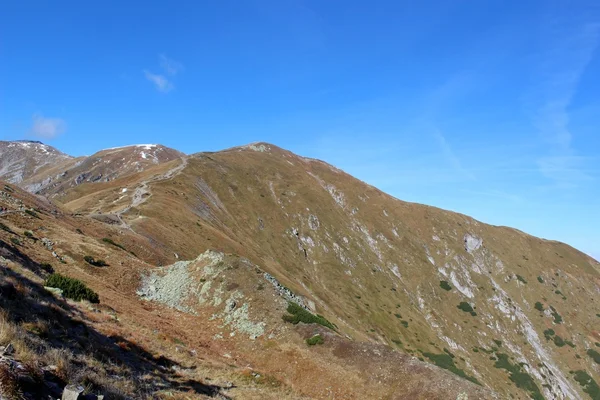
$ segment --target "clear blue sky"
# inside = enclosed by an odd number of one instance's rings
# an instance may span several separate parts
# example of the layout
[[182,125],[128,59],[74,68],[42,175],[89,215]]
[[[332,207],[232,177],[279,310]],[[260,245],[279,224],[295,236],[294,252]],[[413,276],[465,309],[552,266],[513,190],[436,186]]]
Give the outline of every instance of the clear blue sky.
[[256,141],[268,141],[306,156],[321,158],[403,200],[420,202],[469,214],[485,222],[513,226],[542,237],[564,241],[600,258],[600,6],[598,1],[380,1],[294,0],[152,1],[7,1],[0,2],[0,139],[37,138],[73,155],[90,154],[102,148],[135,143],[161,143],[189,153],[220,149]]

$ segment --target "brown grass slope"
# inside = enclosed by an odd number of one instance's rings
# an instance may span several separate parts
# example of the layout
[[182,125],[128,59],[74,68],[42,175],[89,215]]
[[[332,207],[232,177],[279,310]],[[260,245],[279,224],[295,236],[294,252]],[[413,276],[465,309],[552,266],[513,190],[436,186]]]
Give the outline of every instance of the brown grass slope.
[[[287,302],[264,276],[264,271],[237,256],[223,256],[224,260],[211,274],[195,276],[199,285],[215,281],[209,303],[193,312],[180,312],[159,303],[142,301],[136,293],[144,279],[157,270],[154,266],[166,263],[171,254],[166,254],[149,239],[122,227],[105,224],[84,216],[71,215],[43,198],[23,192],[11,185],[0,183],[0,205],[8,210],[0,216],[0,266],[2,293],[0,304],[2,311],[0,345],[11,344],[17,349],[13,361],[26,367],[25,372],[7,374],[2,387],[15,386],[14,397],[20,392],[31,398],[57,394],[67,382],[83,383],[89,392],[103,393],[112,398],[205,398],[209,397],[247,399],[356,398],[394,398],[437,399],[455,398],[462,393],[475,398],[491,398],[484,389],[408,356],[393,352],[386,346],[350,342],[337,334],[312,325],[293,325],[282,322]],[[48,274],[42,264],[50,264],[59,273],[81,280],[100,295],[100,304],[78,303],[52,295],[41,286]],[[232,323],[214,302],[221,292],[234,296],[239,305]],[[248,324],[263,325],[268,333],[251,340],[247,333]],[[317,348],[310,347],[304,341],[316,332],[321,332],[326,342]],[[82,260],[86,255],[105,260],[109,266],[96,268]]]
[[[489,226],[469,217],[426,206],[399,201],[320,161],[308,160],[266,143],[214,153],[202,153],[191,156],[181,174],[150,184],[150,200],[124,214],[134,230],[170,249],[181,258],[192,259],[208,248],[244,256],[278,278],[283,284],[314,302],[316,310],[335,322],[350,338],[396,346],[401,351],[446,365],[443,354],[451,353],[457,369],[505,395],[521,397],[540,394],[548,398],[589,398],[568,371],[585,370],[598,381],[598,366],[585,353],[598,342],[598,263],[577,250],[560,243],[539,239],[509,228]],[[543,334],[548,328],[575,346],[558,346]],[[523,364],[520,371],[508,371],[495,361],[507,355],[512,365]],[[464,301],[474,308],[475,316],[457,307]],[[447,281],[452,290],[444,290],[439,283]],[[535,309],[538,302],[542,304],[542,312]]]

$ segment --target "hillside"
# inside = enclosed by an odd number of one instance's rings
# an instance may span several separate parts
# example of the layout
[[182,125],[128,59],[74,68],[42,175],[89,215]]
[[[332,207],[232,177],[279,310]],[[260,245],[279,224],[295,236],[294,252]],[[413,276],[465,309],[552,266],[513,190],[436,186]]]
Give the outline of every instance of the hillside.
[[[584,399],[598,396],[600,336],[600,264],[565,244],[539,239],[510,228],[486,225],[469,217],[427,206],[400,201],[323,162],[301,157],[265,142],[216,152],[185,156],[179,153],[111,175],[112,165],[126,157],[114,155],[112,150],[97,153],[84,170],[109,179],[59,180],[39,191],[59,204],[61,247],[66,262],[54,268],[84,281],[100,294],[101,303],[120,310],[124,329],[155,351],[171,356],[174,349],[159,346],[153,333],[175,335],[186,347],[208,351],[203,360],[195,354],[187,361],[202,366],[208,361],[234,365],[229,377],[246,364],[268,376],[272,385],[250,379],[246,388],[233,378],[237,387],[226,394],[234,398],[249,398],[250,388],[259,387],[269,395],[307,396],[311,398],[451,398]],[[325,318],[334,329],[312,325],[284,323],[289,301]],[[2,217],[11,230],[32,229],[22,210]],[[83,255],[106,258],[108,268],[87,267]],[[308,347],[303,340],[319,332],[325,344]],[[101,240],[106,237],[136,255]],[[33,245],[20,250],[26,254],[37,251]],[[76,225],[89,236],[74,234]],[[101,172],[91,165],[103,165]]]

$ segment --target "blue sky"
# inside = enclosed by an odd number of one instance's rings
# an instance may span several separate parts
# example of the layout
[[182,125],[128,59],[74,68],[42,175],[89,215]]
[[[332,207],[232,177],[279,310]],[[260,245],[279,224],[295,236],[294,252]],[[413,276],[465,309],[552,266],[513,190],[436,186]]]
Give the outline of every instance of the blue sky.
[[429,204],[471,215],[485,222],[516,227],[534,235],[564,241],[600,259],[600,50],[600,6],[597,1],[419,1],[350,1],[243,0],[166,2],[152,1],[19,1],[0,3],[0,140],[39,139],[73,155],[91,154],[98,149],[134,143],[161,143],[189,153],[219,149],[263,140],[307,156],[321,158],[403,200]]

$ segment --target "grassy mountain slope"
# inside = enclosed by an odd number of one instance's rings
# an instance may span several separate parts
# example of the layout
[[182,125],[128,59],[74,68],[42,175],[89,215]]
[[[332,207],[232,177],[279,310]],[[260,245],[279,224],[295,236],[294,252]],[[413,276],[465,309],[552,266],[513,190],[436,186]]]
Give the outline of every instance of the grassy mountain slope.
[[[113,223],[117,242],[136,241],[147,251],[145,260],[155,265],[174,265],[157,269],[145,264],[130,278],[123,278],[117,291],[131,297],[140,295],[153,310],[176,310],[178,333],[197,332],[200,319],[206,347],[223,346],[231,358],[250,361],[298,393],[325,399],[332,395],[319,385],[329,383],[340,397],[392,398],[414,392],[415,398],[444,394],[442,387],[432,388],[422,384],[428,373],[441,374],[418,360],[447,369],[440,376],[457,378],[444,387],[456,396],[462,390],[479,398],[486,396],[477,387],[490,388],[502,398],[595,399],[594,384],[585,384],[584,374],[599,382],[599,368],[593,357],[600,341],[599,262],[564,244],[535,238],[513,229],[486,225],[466,216],[426,206],[402,202],[322,162],[301,157],[268,144],[257,144],[214,153],[201,153],[153,166],[105,183],[86,183],[65,189],[54,197],[72,211]],[[295,295],[310,310],[335,323],[339,335],[321,330],[326,344],[307,348],[303,340],[314,333],[311,328],[286,325],[279,320],[287,305],[281,291]],[[366,370],[373,377],[379,367],[385,370],[391,392],[375,391],[376,382],[359,378]],[[209,250],[227,254],[218,267],[197,257]],[[368,346],[374,357],[359,357],[361,346]],[[349,359],[356,369],[348,375],[342,373]],[[285,290],[272,286],[264,273],[275,278]],[[284,361],[273,366],[272,355],[277,353]],[[106,279],[116,279],[109,266]]]

